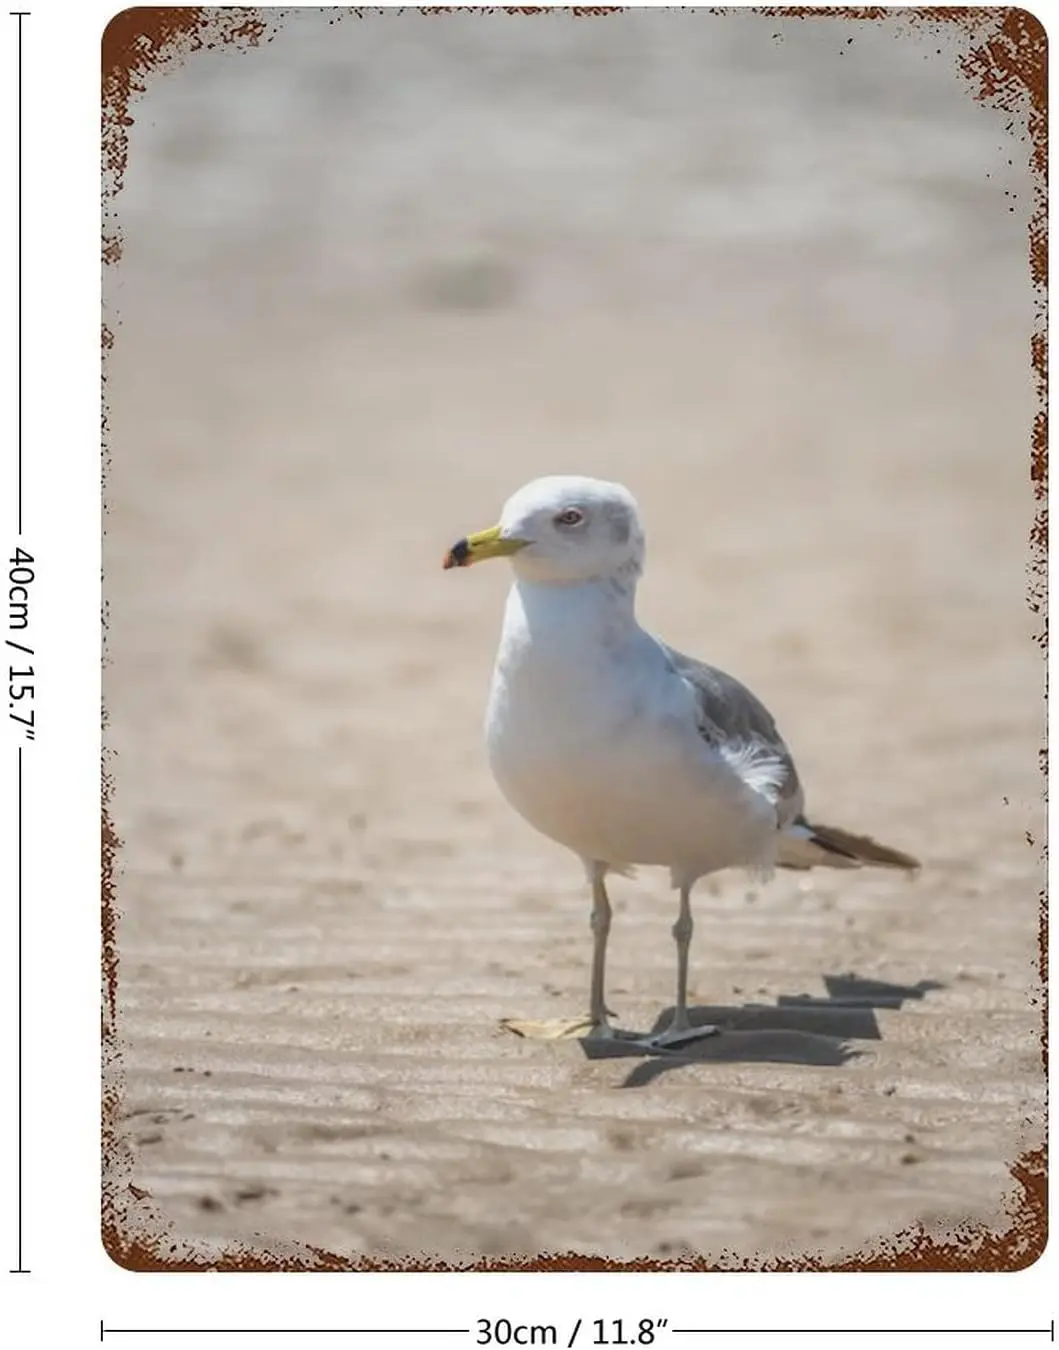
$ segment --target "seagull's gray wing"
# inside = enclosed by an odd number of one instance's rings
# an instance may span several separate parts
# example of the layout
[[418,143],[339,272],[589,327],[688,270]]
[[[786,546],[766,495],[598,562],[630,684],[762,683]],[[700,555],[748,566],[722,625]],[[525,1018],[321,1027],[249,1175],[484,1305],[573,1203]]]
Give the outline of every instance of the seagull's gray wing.
[[660,643],[673,669],[692,687],[695,694],[700,733],[709,744],[723,755],[749,784],[767,796],[776,806],[778,829],[783,829],[802,818],[804,799],[793,757],[778,731],[772,715],[754,694],[736,679],[723,671],[687,656],[664,644]]

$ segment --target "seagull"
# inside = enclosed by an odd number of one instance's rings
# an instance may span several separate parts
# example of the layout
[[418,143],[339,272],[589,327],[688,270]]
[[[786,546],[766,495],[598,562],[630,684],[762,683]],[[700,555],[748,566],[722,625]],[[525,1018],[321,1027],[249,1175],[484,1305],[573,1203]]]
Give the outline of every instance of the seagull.
[[506,557],[513,570],[486,711],[485,734],[490,768],[505,799],[537,830],[581,858],[591,893],[592,958],[588,1016],[566,1024],[567,1031],[519,1034],[582,1034],[603,1039],[625,1034],[612,1027],[603,989],[611,907],[605,882],[609,873],[628,875],[639,866],[667,868],[680,905],[672,930],[677,956],[676,1003],[668,1029],[643,1041],[647,1048],[664,1052],[719,1029],[692,1025],[687,1008],[688,965],[693,926],[690,892],[699,878],[733,867],[767,878],[775,868],[880,866],[914,872],[920,864],[910,855],[838,828],[809,822],[795,762],[765,705],[733,676],[672,649],[639,625],[635,612],[636,588],[644,567],[645,539],[637,502],[624,485],[565,474],[539,478],[516,491],[503,506],[499,525],[459,539],[443,558],[446,570]]

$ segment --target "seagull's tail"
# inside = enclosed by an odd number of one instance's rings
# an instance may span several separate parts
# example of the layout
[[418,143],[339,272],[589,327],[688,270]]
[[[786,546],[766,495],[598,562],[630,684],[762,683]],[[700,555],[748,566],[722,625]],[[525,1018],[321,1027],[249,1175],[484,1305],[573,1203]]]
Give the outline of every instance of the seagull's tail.
[[777,865],[784,868],[806,869],[816,866],[843,868],[874,866],[916,871],[921,865],[917,858],[879,843],[867,836],[856,835],[836,827],[813,825],[801,817],[780,833]]

